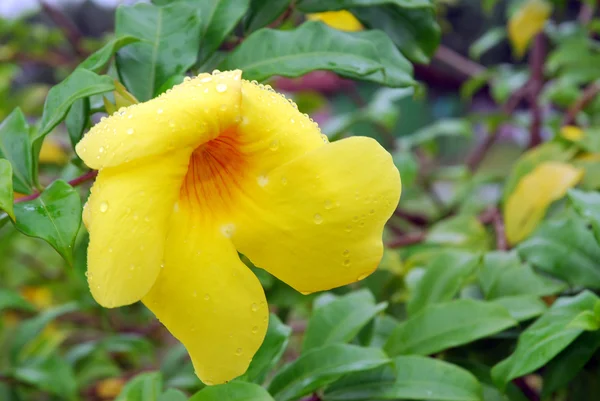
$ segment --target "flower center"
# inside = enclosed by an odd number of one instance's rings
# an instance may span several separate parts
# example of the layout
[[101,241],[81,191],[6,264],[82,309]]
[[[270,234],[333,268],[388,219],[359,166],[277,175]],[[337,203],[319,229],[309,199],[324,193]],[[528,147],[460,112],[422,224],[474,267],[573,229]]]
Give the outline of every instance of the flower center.
[[180,191],[180,202],[188,205],[194,209],[200,209],[203,214],[209,214],[213,215],[220,211],[227,211],[231,206],[236,195],[240,193],[241,184],[247,161],[240,149],[240,142],[236,130],[232,128],[222,133],[217,137],[203,144],[194,150],[190,159],[188,170]]

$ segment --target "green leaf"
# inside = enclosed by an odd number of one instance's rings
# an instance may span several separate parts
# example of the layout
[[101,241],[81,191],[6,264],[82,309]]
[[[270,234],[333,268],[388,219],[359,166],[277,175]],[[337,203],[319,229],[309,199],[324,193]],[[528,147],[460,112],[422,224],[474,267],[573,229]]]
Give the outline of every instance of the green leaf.
[[167,79],[174,75],[182,74],[196,62],[200,41],[202,25],[200,14],[200,7],[194,7],[184,2],[176,2],[163,7],[141,3],[131,6],[117,8],[115,26],[117,38],[128,35],[138,38],[140,42],[132,44],[120,50],[117,54],[116,61],[119,72],[123,82],[132,94],[141,101],[146,101],[152,98]]
[[14,191],[25,194],[31,194],[34,186],[32,161],[31,142],[29,132],[30,128],[20,108],[16,108],[11,113],[0,125],[0,158],[6,159],[11,163],[13,171],[13,181]]
[[434,10],[431,3],[425,7],[411,8],[402,8],[391,4],[377,7],[359,7],[349,10],[368,28],[381,30],[387,34],[395,45],[411,60],[417,63],[428,63],[440,43],[440,29],[436,21]]
[[65,400],[75,400],[77,392],[77,383],[74,372],[71,366],[63,359],[58,355],[52,354],[42,359],[29,359],[22,365],[17,367],[12,375],[16,379],[20,382],[27,383],[35,388],[45,391],[58,396]]
[[240,382],[231,382],[229,383],[207,387],[201,390],[189,399],[189,401],[219,401],[223,400],[248,401],[272,401],[273,399],[269,393],[263,388],[257,384]]
[[347,381],[345,389],[338,387],[336,391],[326,392],[324,400],[329,401],[372,400],[404,400],[483,401],[482,387],[475,377],[467,371],[455,365],[435,359],[421,356],[401,356],[393,359],[396,372],[396,379],[391,383],[379,380],[366,381],[353,379],[353,382]]
[[408,136],[404,137],[400,140],[401,147],[405,149],[410,149],[424,144],[440,137],[451,136],[464,136],[469,137],[473,135],[473,127],[469,121],[462,119],[444,119],[419,130]]
[[387,303],[375,304],[375,300],[372,294],[367,290],[361,290],[356,292],[352,292],[333,301],[315,310],[308,323],[302,347],[303,352],[325,345],[337,343],[346,343],[353,339],[364,326],[374,318],[374,316],[387,307]]
[[128,35],[123,35],[118,37],[113,38],[102,47],[91,55],[84,61],[80,64],[78,68],[83,68],[98,73],[107,65],[114,54],[120,49],[127,45],[140,41],[140,39],[136,37]]
[[507,203],[506,202],[524,176],[530,173],[541,163],[549,161],[565,162],[571,159],[577,151],[577,148],[573,146],[568,147],[563,144],[556,142],[547,142],[527,152],[515,163],[504,187],[503,196],[503,203]]
[[218,49],[221,44],[233,30],[237,24],[246,13],[250,5],[250,0],[188,0],[188,2],[193,4],[201,10],[200,16],[202,25],[200,34],[202,39],[199,57],[199,62],[204,63]]
[[80,141],[82,137],[89,120],[90,108],[90,103],[88,98],[83,98],[74,102],[69,111],[66,117],[65,122],[71,143],[74,148],[79,141]]
[[371,347],[383,347],[396,328],[398,327],[399,323],[396,319],[388,315],[379,315],[375,317],[373,325],[373,331],[368,345]]
[[579,373],[600,347],[600,331],[588,332],[584,333],[571,344],[548,363],[545,367],[542,394],[544,399],[548,398],[554,392],[567,386]]
[[439,222],[432,226],[427,235],[426,243],[447,246],[475,251],[484,251],[490,249],[490,238],[485,228],[476,216],[465,214],[448,218]]
[[573,206],[577,213],[586,219],[591,222],[596,239],[600,244],[600,194],[593,192],[585,192],[574,189],[568,191],[568,196]]
[[271,369],[279,362],[287,346],[291,332],[291,328],[282,323],[280,319],[275,314],[271,314],[269,318],[269,324],[265,338],[261,346],[253,358],[244,376],[248,380],[258,383],[262,383]]
[[586,226],[585,222],[576,216],[568,216],[559,220],[545,221],[531,237],[518,245],[518,252],[523,258],[536,267],[573,285],[579,285],[591,288],[600,288],[600,246],[591,232]]
[[50,90],[46,99],[39,129],[34,138],[34,143],[37,142],[41,143],[40,139],[44,137],[66,117],[67,113],[75,101],[89,96],[103,93],[114,90],[114,84],[112,79],[108,76],[100,76],[90,71],[83,69],[77,69],[59,84],[55,86]]
[[403,150],[397,150],[392,154],[393,160],[395,165],[398,169],[402,178],[402,183],[403,187],[407,187],[411,186],[414,182],[417,176],[419,167],[418,162],[415,156],[411,152]]
[[150,372],[148,373],[143,373],[136,376],[127,383],[115,401],[158,401],[162,387],[162,377],[160,372]]
[[599,299],[595,294],[587,291],[573,297],[561,297],[553,304],[551,308],[521,334],[515,350],[511,356],[496,365],[492,370],[492,376],[496,384],[501,387],[514,378],[522,376],[531,372],[544,365],[576,339],[584,331],[580,328],[568,328],[569,323],[580,313],[587,310],[592,310]]
[[13,290],[9,289],[0,289],[0,312],[7,310],[20,310],[24,311],[29,312],[35,311],[35,307],[23,298],[20,294]]
[[11,162],[5,159],[0,159],[0,211],[3,211],[7,213],[14,222],[15,218],[13,208],[14,197],[13,186],[13,174]]
[[37,337],[47,325],[61,315],[77,310],[78,308],[75,303],[69,303],[57,307],[46,310],[37,316],[27,320],[18,326],[16,330],[13,334],[13,339],[11,347],[11,358],[14,363],[19,359],[19,355],[23,353],[25,346]]
[[505,308],[499,305],[467,299],[461,299],[446,303],[429,306],[404,322],[396,329],[386,344],[384,348],[389,355],[411,354],[428,355],[453,347],[466,344],[481,338],[487,337],[513,326],[517,323]]
[[547,310],[546,304],[538,297],[534,295],[520,295],[516,296],[503,297],[494,299],[492,302],[500,305],[507,309],[510,315],[519,322],[528,320],[541,315]]
[[158,401],[189,401],[188,398],[185,393],[175,389],[169,389],[159,396]]
[[497,45],[505,39],[507,35],[505,27],[497,27],[489,30],[472,44],[469,49],[469,54],[471,58],[476,59],[480,59],[483,54]]
[[302,355],[298,359],[282,368],[274,378],[268,387],[269,391],[277,401],[295,400],[334,381],[342,375],[354,372],[371,369],[391,362],[381,349],[371,348],[364,348],[352,345],[342,344],[333,344],[314,349]]
[[427,306],[438,303],[449,301],[459,292],[470,276],[474,274],[479,262],[479,258],[475,254],[462,251],[444,250],[433,258],[428,264],[424,275],[418,283],[412,295],[407,304],[407,311],[411,316],[419,312]]
[[253,33],[221,63],[220,69],[225,70],[239,68],[243,70],[245,79],[261,81],[275,75],[290,77],[296,77],[315,70],[329,70],[349,78],[367,80],[395,87],[402,87],[412,85],[411,66],[381,32],[364,32],[350,33],[336,30],[316,21],[309,21],[292,30],[282,31],[264,28]]
[[246,19],[245,24],[247,32],[252,32],[258,29],[266,26],[273,22],[284,13],[290,4],[292,0],[250,0],[250,10]]
[[486,254],[483,259],[483,265],[478,275],[479,283],[484,294],[487,299],[492,299],[502,297],[522,295],[528,295],[544,296],[559,293],[568,287],[566,284],[543,276],[535,272],[531,266],[522,263],[516,252],[508,252],[494,251]]
[[327,387],[321,398],[325,401],[344,401],[363,400],[377,389],[388,388],[393,385],[396,379],[396,368],[393,363],[390,363],[373,369],[352,373],[344,376]]
[[15,225],[18,230],[29,236],[40,238],[46,241],[59,252],[71,266],[73,262],[73,247],[81,222],[82,207],[79,194],[68,184],[60,179],[53,183],[35,199],[15,204],[14,210],[16,219]]

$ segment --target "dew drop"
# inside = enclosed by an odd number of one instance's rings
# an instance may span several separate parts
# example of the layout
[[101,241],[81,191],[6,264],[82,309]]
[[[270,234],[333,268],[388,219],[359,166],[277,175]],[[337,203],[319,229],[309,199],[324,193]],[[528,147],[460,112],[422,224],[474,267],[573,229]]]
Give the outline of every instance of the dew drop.
[[268,184],[269,180],[267,176],[262,175],[257,178],[258,185],[261,187],[265,187]]
[[223,83],[221,83],[216,85],[216,91],[220,93],[224,93],[227,89],[227,85]]
[[271,142],[269,148],[271,149],[269,150],[276,151],[279,147],[279,140],[276,139]]
[[315,224],[321,224],[323,221],[323,217],[319,214],[318,213],[314,215],[314,220]]
[[[204,384],[205,384],[209,386],[213,385],[214,383],[214,382],[208,379],[205,379],[203,380]],[[198,376],[197,372],[196,375]]]
[[100,147],[99,149],[99,153],[103,153],[105,149],[103,148],[105,147]]
[[357,222],[359,219],[359,217],[358,216],[354,216],[353,218],[353,222]]
[[346,257],[349,256],[350,252],[347,248],[346,251],[345,249],[342,253],[342,255]]
[[352,227],[351,225],[347,225],[345,229],[346,232],[350,232],[352,231]]
[[217,69],[214,69],[212,72],[213,75],[216,75],[221,73],[221,71]]
[[293,124],[295,123],[295,120],[292,118],[290,118],[290,123]]
[[281,180],[282,185],[286,185],[287,183],[287,179],[286,177],[282,177]]
[[374,208],[373,210],[372,208],[369,212],[370,215],[373,215],[375,212]]
[[359,281],[364,279],[370,274],[366,273],[364,274],[360,274],[362,275],[358,276],[357,280]]
[[100,212],[104,213],[108,210],[109,206],[107,202],[102,202],[100,205]]
[[347,267],[350,266],[351,263],[349,259],[346,259],[343,261],[343,265]]
[[169,127],[174,128],[175,126],[175,122],[173,120],[169,120]]
[[134,133],[134,129],[132,128],[128,128],[130,129],[127,129],[126,133],[129,135],[132,135]]
[[210,299],[210,295],[209,294],[205,294],[204,296],[204,300],[207,301],[211,300]]
[[195,299],[197,297],[197,293],[195,290],[192,295]]
[[133,215],[133,220],[136,221],[139,219],[139,216],[136,214]]
[[212,81],[212,77],[208,76],[203,78],[202,79],[201,77],[200,82],[205,83]]
[[133,264],[130,265],[130,270],[134,271],[133,270],[135,269],[135,265]]
[[258,326],[253,326],[252,331],[253,334],[256,334],[258,331]]
[[239,356],[241,355],[243,351],[242,348],[237,348],[235,353],[238,357]]
[[157,109],[157,114],[162,114],[163,113],[163,109],[159,109],[161,108]]
[[309,292],[300,291],[301,294],[304,295],[308,295],[311,293]]
[[191,80],[191,77],[187,76],[184,78],[184,82],[187,82]]
[[321,139],[322,139],[324,143],[329,143],[329,139],[328,138],[325,134],[321,134]]
[[333,206],[333,204],[331,200],[327,199],[326,201],[325,199],[324,205],[325,209],[330,210]]
[[254,312],[258,311],[258,305],[255,303],[254,302],[251,306],[251,310]]

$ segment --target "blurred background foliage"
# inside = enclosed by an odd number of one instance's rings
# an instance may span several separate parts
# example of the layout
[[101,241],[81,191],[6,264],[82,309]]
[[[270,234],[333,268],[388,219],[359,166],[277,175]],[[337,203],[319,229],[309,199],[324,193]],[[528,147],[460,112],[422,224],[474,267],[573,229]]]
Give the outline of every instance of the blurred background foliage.
[[[600,22],[595,1],[543,0],[297,0],[206,0],[154,1],[154,7],[171,7],[173,25],[184,9],[190,11],[189,28],[178,38],[161,37],[158,65],[169,73],[152,80],[135,61],[152,32],[133,29],[145,16],[132,0],[115,12],[116,1],[4,1],[0,6],[0,178],[0,282],[0,400],[8,400],[244,400],[451,400],[455,401],[600,400],[599,367],[600,327],[600,177]],[[90,296],[85,275],[87,234],[80,226],[81,200],[85,200],[92,175],[75,155],[72,146],[94,122],[126,105],[151,98],[193,74],[218,68],[243,68],[245,78],[265,81],[291,98],[318,123],[331,141],[354,135],[373,136],[392,153],[403,180],[403,197],[385,232],[386,251],[378,271],[363,281],[328,293],[303,296],[245,259],[265,287],[272,314],[267,338],[246,375],[226,385],[207,388],[196,378],[185,350],[141,304],[110,310],[99,307]],[[310,59],[291,67],[277,64],[275,58],[289,49],[318,47],[314,32],[334,40],[331,49],[361,37],[361,46],[343,50],[360,58],[359,63],[377,63],[383,74],[359,72],[358,66]],[[69,241],[56,241],[46,223],[55,217],[65,218],[58,229]],[[270,61],[271,71],[251,69],[255,59]],[[53,210],[31,214],[41,200]]]

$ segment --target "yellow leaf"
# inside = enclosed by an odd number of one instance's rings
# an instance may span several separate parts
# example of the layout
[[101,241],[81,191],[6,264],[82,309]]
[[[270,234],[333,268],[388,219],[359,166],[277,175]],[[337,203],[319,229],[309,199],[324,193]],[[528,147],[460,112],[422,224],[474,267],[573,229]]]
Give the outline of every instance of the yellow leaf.
[[307,17],[308,20],[318,20],[323,22],[329,26],[336,29],[344,31],[360,31],[364,29],[362,25],[349,11],[343,10],[338,11],[331,11],[318,13],[308,14]]
[[508,35],[515,53],[518,57],[522,57],[533,37],[542,31],[546,21],[550,16],[552,9],[551,5],[544,0],[525,0],[520,7],[510,18],[508,22]]
[[562,137],[569,140],[573,142],[577,142],[581,140],[584,136],[584,133],[582,129],[576,126],[564,126],[563,128],[562,126],[560,133]]
[[507,239],[512,244],[520,242],[532,233],[544,216],[549,205],[554,201],[563,197],[569,189],[576,185],[582,178],[584,171],[566,163],[552,162],[547,162],[539,165],[530,173],[524,176],[508,199],[504,212]]
[[39,156],[39,162],[44,164],[48,164],[63,165],[67,163],[69,159],[68,154],[59,142],[51,137],[47,137],[42,146]]
[[117,397],[121,392],[125,384],[124,379],[120,378],[108,378],[100,381],[96,386],[96,392],[99,398],[104,400],[107,399],[113,399]]

